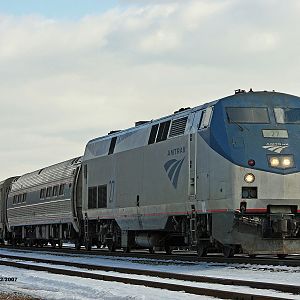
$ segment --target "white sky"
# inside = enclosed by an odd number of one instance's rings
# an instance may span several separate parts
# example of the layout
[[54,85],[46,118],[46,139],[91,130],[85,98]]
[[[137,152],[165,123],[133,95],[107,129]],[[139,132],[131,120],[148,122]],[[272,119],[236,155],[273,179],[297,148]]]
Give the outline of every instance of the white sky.
[[169,114],[181,107],[195,106],[233,93],[234,89],[274,90],[300,95],[300,1],[264,0],[222,0],[146,1],[122,0],[106,10],[75,18],[56,18],[37,13],[10,14],[0,11],[0,128],[0,179],[30,171],[83,154],[85,144],[90,139],[105,134],[111,130],[131,127],[135,121],[152,119]]

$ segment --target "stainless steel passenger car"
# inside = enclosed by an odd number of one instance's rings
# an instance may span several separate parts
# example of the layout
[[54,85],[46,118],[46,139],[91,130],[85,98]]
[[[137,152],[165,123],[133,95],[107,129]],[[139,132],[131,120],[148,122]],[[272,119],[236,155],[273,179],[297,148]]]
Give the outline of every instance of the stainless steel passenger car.
[[79,222],[78,218],[81,217],[81,191],[77,181],[80,172],[81,160],[81,156],[73,159],[23,175],[14,181],[8,196],[7,207],[7,222],[8,230],[10,234],[9,239],[11,243],[24,243],[30,245],[36,244],[41,246],[49,242],[54,246],[57,244],[61,245],[63,240],[69,240],[78,242]]
[[4,243],[5,238],[6,240],[7,229],[7,225],[6,227],[7,221],[7,210],[6,206],[7,202],[7,197],[10,190],[12,181],[18,178],[16,177],[12,177],[0,182],[0,243]]

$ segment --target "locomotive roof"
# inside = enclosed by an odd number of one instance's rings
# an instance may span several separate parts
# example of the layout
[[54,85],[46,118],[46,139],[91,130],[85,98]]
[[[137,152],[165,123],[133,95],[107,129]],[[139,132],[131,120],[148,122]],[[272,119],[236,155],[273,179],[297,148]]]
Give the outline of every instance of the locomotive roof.
[[113,137],[136,131],[144,128],[148,128],[152,126],[154,124],[159,123],[163,121],[180,118],[189,115],[190,113],[198,110],[207,108],[207,107],[215,105],[219,100],[215,100],[215,101],[210,102],[191,108],[184,109],[183,111],[176,112],[172,114],[156,119],[154,119],[148,122],[146,122],[140,125],[116,131],[113,133],[98,137],[93,139],[88,142],[88,144],[91,143],[96,142],[101,140],[110,139]]
[[[291,95],[275,92],[258,91],[254,92],[251,90],[247,92],[238,89],[235,94],[210,102],[169,115],[158,119],[152,120],[146,123],[110,134],[93,139],[87,143],[83,160],[87,160],[99,156],[108,155],[110,144],[113,138],[118,139],[115,141],[116,145],[116,152],[127,150],[142,146],[147,145],[150,132],[152,126],[169,120],[173,121],[182,118],[191,116],[193,112],[206,109],[208,107],[214,106],[218,103],[222,103],[224,105],[231,103],[234,105],[245,105],[247,102],[252,104],[254,100],[257,105],[258,95],[262,94],[267,101],[272,101],[274,95],[286,97],[291,97]],[[124,140],[127,140],[125,147]],[[192,122],[192,120],[188,120],[187,122]],[[298,97],[292,96],[298,99]]]
[[149,135],[153,125],[168,121],[186,118],[186,126],[188,126],[189,122],[192,122],[192,119],[188,120],[188,116],[193,112],[213,105],[218,101],[213,101],[215,102],[206,103],[200,106],[193,108],[189,108],[161,118],[133,127],[110,134],[90,140],[86,145],[85,152],[83,157],[83,161],[91,159],[95,157],[107,155],[111,146],[111,142],[115,137],[115,145],[116,149],[114,153],[119,152],[125,151],[131,149],[137,148],[148,144]]
[[290,97],[294,97],[299,99],[299,97],[290,95],[289,94],[272,91],[253,91],[251,90],[248,92],[237,90],[235,94],[231,95],[209,102],[200,105],[192,108],[186,109],[180,112],[178,112],[156,119],[150,121],[137,126],[126,129],[116,131],[112,133],[92,139],[87,143],[92,143],[101,140],[110,139],[113,137],[122,135],[127,133],[136,131],[143,128],[151,127],[153,124],[162,122],[162,121],[170,119],[179,118],[188,115],[192,112],[212,106],[221,101],[223,102],[230,101],[234,99],[239,99],[247,97],[253,95],[257,95],[261,94],[265,96],[271,96],[275,94],[278,95],[282,95]]

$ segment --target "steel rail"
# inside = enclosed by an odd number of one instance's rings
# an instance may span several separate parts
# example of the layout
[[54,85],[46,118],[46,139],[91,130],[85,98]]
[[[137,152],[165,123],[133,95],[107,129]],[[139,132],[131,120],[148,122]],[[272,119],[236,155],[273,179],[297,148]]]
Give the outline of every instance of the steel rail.
[[295,258],[291,257],[286,258],[282,259],[273,257],[262,257],[252,258],[245,256],[237,256],[230,258],[226,258],[221,256],[217,256],[213,255],[205,257],[199,257],[195,254],[189,253],[184,254],[176,252],[172,254],[158,253],[153,254],[142,252],[138,252],[134,251],[130,253],[121,252],[123,251],[110,252],[106,249],[94,249],[89,251],[81,249],[82,250],[77,250],[70,248],[57,248],[45,247],[41,248],[4,245],[0,245],[0,248],[13,250],[30,251],[37,251],[42,252],[47,251],[52,252],[56,254],[60,253],[67,254],[76,254],[101,256],[116,257],[116,256],[121,257],[142,258],[147,259],[174,260],[189,262],[223,263],[247,264],[279,266],[300,267],[300,256]]
[[224,299],[253,300],[269,300],[290,299],[288,298],[278,297],[254,294],[244,293],[229,291],[215,289],[203,288],[178,284],[147,280],[138,279],[107,275],[91,273],[82,271],[74,270],[69,270],[58,268],[36,265],[23,263],[1,259],[0,264],[2,265],[19,268],[37,271],[42,271],[54,274],[79,277],[98,280],[118,282],[126,284],[137,285],[148,287],[164,289],[172,291],[179,291],[192,294],[198,295],[202,295],[221,298]]
[[27,261],[31,261],[39,263],[43,263],[68,266],[85,269],[102,271],[111,272],[115,272],[127,274],[149,276],[163,278],[194,282],[209,283],[227,285],[247,286],[252,288],[261,289],[270,289],[278,291],[287,293],[300,294],[300,286],[279,284],[276,283],[258,282],[246,280],[231,279],[210,277],[208,276],[202,276],[185,274],[181,274],[170,272],[165,272],[150,270],[145,270],[129,268],[109,266],[104,266],[89,264],[72,262],[60,260],[56,260],[21,256],[0,254],[0,258],[7,259],[11,259]]

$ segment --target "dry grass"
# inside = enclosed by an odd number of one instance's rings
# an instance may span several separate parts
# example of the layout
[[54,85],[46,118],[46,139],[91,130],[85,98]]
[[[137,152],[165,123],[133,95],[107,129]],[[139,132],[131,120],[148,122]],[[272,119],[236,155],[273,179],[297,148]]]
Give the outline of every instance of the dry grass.
[[16,293],[0,292],[0,300],[39,300],[36,298],[34,298],[30,296]]

